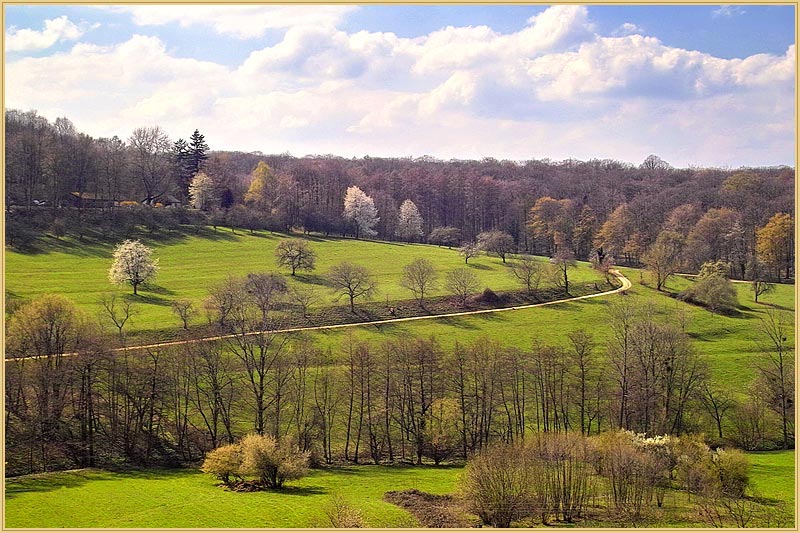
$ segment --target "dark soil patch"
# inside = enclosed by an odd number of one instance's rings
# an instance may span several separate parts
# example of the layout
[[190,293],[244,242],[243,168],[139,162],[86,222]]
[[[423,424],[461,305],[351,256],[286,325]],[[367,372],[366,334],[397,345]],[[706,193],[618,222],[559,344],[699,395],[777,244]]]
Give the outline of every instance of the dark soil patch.
[[469,519],[465,514],[460,501],[450,495],[437,495],[423,492],[416,489],[410,489],[402,491],[390,491],[385,493],[383,499],[408,511],[416,517],[422,526],[430,528],[458,528],[475,527],[475,522]]
[[264,486],[259,483],[254,481],[247,481],[246,480],[232,483],[228,486],[229,490],[236,492],[255,492],[264,490]]

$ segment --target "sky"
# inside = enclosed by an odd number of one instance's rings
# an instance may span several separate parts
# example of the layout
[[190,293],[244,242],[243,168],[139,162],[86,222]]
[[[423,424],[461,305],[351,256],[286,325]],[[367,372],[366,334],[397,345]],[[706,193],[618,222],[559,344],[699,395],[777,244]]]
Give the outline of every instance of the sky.
[[795,7],[791,5],[393,5],[91,5],[5,5],[5,108],[34,109],[50,120],[66,115],[79,130],[96,137],[128,137],[135,127],[159,125],[175,140],[200,129],[212,150],[259,151],[270,154],[410,157],[431,156],[443,159],[614,159],[637,164],[653,153],[676,167],[703,166],[725,167],[795,165],[796,146],[795,117]]

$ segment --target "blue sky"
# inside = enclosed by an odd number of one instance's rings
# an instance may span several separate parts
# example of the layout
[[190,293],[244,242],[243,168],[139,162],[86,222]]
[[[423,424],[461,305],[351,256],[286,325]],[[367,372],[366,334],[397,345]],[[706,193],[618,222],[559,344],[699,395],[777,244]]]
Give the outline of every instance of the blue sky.
[[724,166],[794,164],[795,9],[792,5],[682,6],[484,6],[431,5],[381,6],[127,6],[5,5],[6,107],[36,109],[50,119],[65,115],[91,135],[127,137],[136,126],[158,124],[177,139],[200,127],[213,148],[255,150],[270,153],[409,156],[431,155],[444,158],[612,158],[635,162],[654,152],[677,166],[702,165]]

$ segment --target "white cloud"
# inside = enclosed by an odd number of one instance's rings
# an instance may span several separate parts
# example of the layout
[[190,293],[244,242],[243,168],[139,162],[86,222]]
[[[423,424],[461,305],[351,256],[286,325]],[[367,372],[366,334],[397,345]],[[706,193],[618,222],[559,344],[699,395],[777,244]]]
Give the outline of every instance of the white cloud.
[[83,36],[88,30],[98,27],[97,23],[91,26],[85,23],[77,25],[70,21],[66,15],[57,18],[44,20],[44,28],[40,31],[29,29],[19,29],[11,26],[6,33],[5,41],[5,48],[7,52],[33,51],[47,49],[59,42],[76,40]]
[[618,37],[631,35],[636,34],[644,34],[645,30],[633,23],[626,22],[621,25],[614,31],[612,35]]
[[171,23],[178,23],[183,27],[198,25],[210,27],[218,33],[240,39],[249,39],[261,37],[270,29],[283,29],[301,25],[320,27],[332,27],[339,23],[345,15],[355,10],[356,6],[313,5],[303,6],[269,5],[185,5],[156,5],[116,6],[105,8],[118,12],[130,13],[135,24],[143,26],[160,25]]
[[134,127],[157,123],[177,138],[200,127],[213,148],[296,153],[333,153],[343,155],[432,155],[442,157],[573,158],[609,157],[638,162],[652,152],[677,165],[724,165],[792,163],[794,155],[795,46],[782,55],[760,54],[741,59],[721,59],[708,54],[671,47],[644,35],[598,36],[584,7],[557,6],[540,13],[518,32],[503,35],[487,27],[445,28],[417,38],[403,38],[394,34],[362,31],[352,33],[327,25],[294,25],[275,45],[252,51],[241,65],[227,67],[216,63],[176,57],[161,39],[138,35],[116,46],[76,45],[68,52],[7,62],[6,99],[8,107],[35,108],[50,118],[64,114],[89,134],[127,136]]
[[721,7],[713,11],[712,12],[712,18],[716,18],[721,17],[729,18],[742,15],[746,13],[746,12],[741,6],[737,5],[722,5]]

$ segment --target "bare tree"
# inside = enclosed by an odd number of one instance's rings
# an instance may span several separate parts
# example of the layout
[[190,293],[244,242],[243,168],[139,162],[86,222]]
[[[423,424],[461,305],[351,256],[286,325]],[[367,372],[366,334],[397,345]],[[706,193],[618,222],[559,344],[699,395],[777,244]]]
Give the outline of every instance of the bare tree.
[[561,248],[551,260],[551,264],[554,266],[553,280],[559,288],[563,288],[565,293],[570,296],[569,285],[568,270],[576,266],[574,255],[570,250]]
[[461,307],[465,307],[466,302],[470,295],[477,291],[479,286],[479,281],[477,276],[470,270],[466,268],[459,268],[448,273],[445,277],[445,288],[455,296]]
[[297,269],[309,271],[314,270],[316,259],[316,253],[310,245],[305,240],[299,239],[287,239],[278,244],[275,251],[276,260],[279,266],[284,266],[291,269],[291,275],[294,277]]
[[121,341],[124,341],[123,330],[124,326],[135,313],[135,308],[134,303],[129,300],[125,299],[118,300],[115,293],[102,295],[100,302],[108,317],[116,327]]
[[329,271],[327,278],[335,293],[339,293],[335,301],[343,296],[347,296],[349,300],[351,312],[355,313],[354,303],[355,299],[362,297],[369,299],[376,293],[376,284],[369,272],[365,267],[347,262],[343,262],[333,266]]
[[319,301],[319,296],[313,287],[292,287],[289,292],[289,297],[291,301],[300,307],[303,318],[308,318],[308,311],[310,307]]
[[132,170],[141,181],[146,193],[145,203],[152,203],[167,193],[171,186],[170,179],[171,175],[170,158],[172,144],[166,133],[159,126],[135,128],[128,140],[131,157]]
[[656,278],[656,286],[657,290],[661,291],[668,278],[672,276],[681,265],[681,256],[684,243],[684,236],[679,233],[670,231],[663,231],[658,237],[653,245],[643,254],[642,259],[646,267]]
[[510,264],[512,274],[526,289],[528,294],[531,295],[538,289],[544,271],[542,263],[538,261],[530,255],[522,255],[519,260]]
[[179,319],[183,325],[183,329],[187,331],[189,321],[198,313],[191,300],[185,299],[179,299],[171,302],[171,309]]
[[412,292],[420,305],[424,307],[424,303],[425,293],[436,288],[437,273],[431,262],[423,258],[418,258],[404,267],[400,284]]
[[780,417],[783,441],[782,445],[783,449],[789,449],[794,443],[794,356],[791,344],[792,337],[787,320],[784,314],[770,309],[762,320],[760,328],[765,340],[761,347],[763,357],[758,360],[756,367],[758,372],[757,389],[764,399],[767,406]]
[[502,259],[503,263],[506,263],[506,256],[514,251],[514,240],[512,236],[504,231],[492,230],[492,231],[480,233],[477,237],[478,245],[481,249]]

